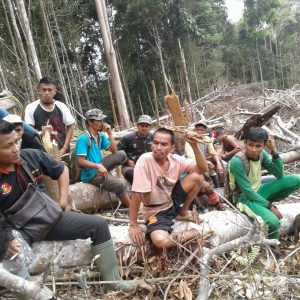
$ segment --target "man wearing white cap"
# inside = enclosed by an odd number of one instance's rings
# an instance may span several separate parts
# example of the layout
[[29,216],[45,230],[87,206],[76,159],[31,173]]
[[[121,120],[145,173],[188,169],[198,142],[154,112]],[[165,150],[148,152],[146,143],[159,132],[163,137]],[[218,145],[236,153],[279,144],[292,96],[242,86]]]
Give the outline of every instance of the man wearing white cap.
[[133,180],[134,167],[137,161],[142,154],[149,152],[151,152],[151,146],[153,135],[150,131],[151,127],[152,119],[149,115],[141,115],[138,120],[137,125],[137,131],[131,133],[123,137],[118,144],[118,150],[124,150],[127,155],[128,159],[127,163],[122,169],[122,173],[127,180],[132,184]]
[[10,114],[2,119],[14,125],[15,129],[14,129],[20,139],[21,147],[21,149],[31,148],[34,149],[38,149],[44,151],[45,151],[44,147],[43,146],[38,139],[38,138],[26,132],[24,132],[24,124],[20,116],[12,114]]
[[[83,182],[87,182],[99,187],[101,186],[110,192],[114,192],[116,195],[125,206],[129,207],[130,203],[130,199],[128,194],[126,191],[126,182],[119,178],[114,177],[108,174],[113,169],[117,166],[120,165],[126,164],[128,159],[126,153],[123,151],[118,151],[117,148],[116,143],[112,134],[111,126],[104,122],[105,116],[100,109],[91,109],[85,113],[86,123],[88,129],[86,133],[80,135],[76,141],[75,154],[78,164],[81,168],[80,180]],[[113,154],[107,156],[103,159],[102,154],[102,150],[110,150]],[[106,131],[108,137],[102,131]]]

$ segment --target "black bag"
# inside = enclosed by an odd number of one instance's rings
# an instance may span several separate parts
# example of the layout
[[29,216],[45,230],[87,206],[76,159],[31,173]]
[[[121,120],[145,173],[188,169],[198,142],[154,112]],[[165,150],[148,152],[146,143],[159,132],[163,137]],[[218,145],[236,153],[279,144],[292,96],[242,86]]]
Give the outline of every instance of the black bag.
[[59,221],[63,214],[61,207],[51,198],[47,194],[40,190],[36,182],[36,181],[28,167],[26,162],[22,161],[22,166],[33,182],[28,184],[27,188],[20,198],[10,207],[3,212],[7,221],[12,224],[15,228],[23,230],[33,241],[41,241],[58,221]]

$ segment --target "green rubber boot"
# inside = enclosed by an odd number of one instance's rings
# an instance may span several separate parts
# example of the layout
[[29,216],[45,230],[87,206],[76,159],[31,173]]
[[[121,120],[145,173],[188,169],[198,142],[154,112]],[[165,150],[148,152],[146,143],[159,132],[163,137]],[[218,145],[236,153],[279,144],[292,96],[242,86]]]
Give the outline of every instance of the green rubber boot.
[[101,244],[91,247],[94,256],[99,255],[101,256],[95,260],[96,263],[100,271],[100,276],[101,280],[106,281],[115,281],[115,283],[108,284],[109,287],[114,290],[121,290],[128,293],[133,292],[136,288],[137,283],[131,280],[129,281],[123,280],[120,275],[117,260],[114,246],[112,240],[109,240]]

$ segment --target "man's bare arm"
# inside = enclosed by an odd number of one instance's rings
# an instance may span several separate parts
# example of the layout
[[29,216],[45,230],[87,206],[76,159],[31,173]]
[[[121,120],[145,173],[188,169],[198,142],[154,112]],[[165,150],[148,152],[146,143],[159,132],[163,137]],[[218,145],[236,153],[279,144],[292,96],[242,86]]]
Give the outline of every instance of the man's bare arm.
[[143,202],[144,197],[148,197],[149,196],[147,195],[151,193],[145,193],[132,192],[132,196],[130,204],[129,213],[130,224],[129,225],[129,235],[133,243],[138,246],[142,246],[144,244],[145,240],[145,235],[141,227],[137,222],[138,213],[139,211],[141,202]]
[[208,168],[205,156],[204,155],[197,143],[198,142],[193,139],[192,139],[196,134],[196,133],[192,131],[189,131],[185,133],[186,140],[191,146],[193,150],[195,156],[195,160],[197,165],[197,169],[195,169],[195,171],[202,174],[203,173],[208,172]]
[[69,171],[67,167],[65,166],[63,171],[59,177],[58,179],[59,193],[59,204],[63,210],[65,210],[68,204],[68,200],[69,182]]
[[61,156],[67,153],[68,147],[69,149],[70,142],[73,136],[74,126],[74,124],[72,124],[67,126],[65,142],[63,147],[64,148],[60,149],[60,156]]

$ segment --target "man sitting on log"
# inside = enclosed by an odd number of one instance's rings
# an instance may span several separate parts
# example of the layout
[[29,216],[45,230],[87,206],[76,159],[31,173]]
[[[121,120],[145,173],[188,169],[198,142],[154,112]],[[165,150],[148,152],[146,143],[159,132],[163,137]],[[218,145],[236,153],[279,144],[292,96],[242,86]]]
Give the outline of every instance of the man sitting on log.
[[[224,182],[224,172],[223,167],[215,149],[212,140],[207,136],[202,139],[206,142],[205,144],[199,143],[198,145],[201,149],[205,156],[206,157],[209,170],[209,175],[212,179],[213,183],[216,188],[220,186],[221,185],[219,184]],[[204,136],[207,132],[207,124],[203,121],[201,121],[196,124],[195,125],[195,131],[199,134],[203,134]],[[185,149],[185,153],[187,157],[188,158],[194,160],[194,154],[189,144],[187,143],[186,142]]]
[[240,143],[234,136],[234,135],[226,135],[222,129],[218,129],[214,132],[216,132],[216,137],[219,142],[222,146],[221,153],[217,155],[223,160],[227,162],[237,153],[241,151],[242,147]]
[[[32,135],[32,136],[37,137],[39,136],[38,131],[31,126],[29,125],[25,122],[23,124],[24,128],[24,132],[25,132]],[[7,116],[11,114],[6,110],[2,108],[0,108],[0,119],[2,119]]]
[[[281,214],[273,203],[273,202],[282,200],[297,190],[300,186],[300,175],[284,175],[283,165],[283,161],[280,157],[276,149],[274,137],[268,137],[268,133],[264,129],[257,127],[251,127],[245,135],[245,149],[237,154],[231,159],[229,169],[229,186],[232,193],[238,209],[253,218],[260,217],[266,226],[269,239],[279,239],[279,233]],[[265,169],[271,174],[278,178],[264,184],[261,183],[261,169]],[[271,150],[272,160],[264,149],[265,145]]]
[[38,137],[28,133],[24,131],[24,124],[20,116],[12,114],[10,114],[2,119],[14,125],[16,133],[17,133],[20,140],[20,144],[22,150],[23,149],[29,148],[41,150],[45,152],[47,152],[46,151],[43,146]]
[[[80,180],[94,185],[98,187],[102,186],[108,191],[116,194],[116,195],[125,206],[129,207],[130,203],[130,199],[128,194],[126,191],[126,182],[119,178],[107,174],[117,166],[126,164],[128,159],[126,153],[123,151],[117,151],[117,147],[112,133],[111,126],[104,122],[105,116],[101,110],[95,108],[87,111],[85,115],[86,119],[87,130],[86,134],[81,134],[76,142],[75,150],[75,154],[78,164],[81,168]],[[102,150],[108,150],[112,152],[112,154],[102,158]],[[105,131],[108,135],[108,137],[101,131]]]
[[[129,235],[134,244],[140,246],[144,244],[145,240],[145,235],[142,229],[137,222],[137,217],[141,202],[143,203],[143,215],[146,222],[147,229],[146,236],[150,237],[154,245],[160,249],[173,247],[180,243],[187,241],[199,235],[198,231],[194,229],[189,230],[182,233],[172,233],[172,226],[177,215],[187,217],[189,212],[188,209],[190,204],[203,185],[204,179],[202,174],[208,170],[205,157],[197,145],[197,142],[191,139],[196,133],[190,131],[186,133],[186,139],[190,143],[195,155],[196,162],[175,154],[170,154],[174,150],[175,136],[174,131],[164,128],[160,128],[155,131],[151,148],[152,152],[143,154],[139,159],[134,169],[134,178],[132,188],[132,197],[129,214],[130,220]],[[186,173],[189,174],[180,180],[180,174]]]
[[122,173],[125,179],[127,179],[132,185],[133,179],[134,167],[137,161],[142,154],[146,153],[151,151],[151,146],[153,135],[150,131],[151,125],[152,120],[150,116],[146,115],[141,115],[138,120],[137,125],[137,131],[131,133],[125,136],[119,141],[118,146],[118,150],[124,150],[127,155],[128,159],[127,163],[122,169]]
[[[113,289],[121,289],[126,292],[135,290],[135,282],[127,281],[122,280],[119,273],[115,251],[107,223],[103,218],[95,215],[89,215],[62,211],[67,207],[69,182],[68,170],[64,163],[57,162],[44,152],[34,149],[25,149],[20,151],[19,137],[15,131],[13,125],[0,119],[0,211],[1,221],[6,221],[15,230],[21,233],[25,241],[29,244],[35,241],[44,240],[52,241],[56,240],[60,241],[65,240],[84,239],[91,238],[92,242],[91,250],[94,256],[99,255],[95,262],[101,271],[100,279],[106,281],[114,281],[109,285]],[[43,197],[39,197],[44,206],[40,206],[35,202],[31,207],[25,206],[14,213],[11,212],[17,204],[26,196],[29,203],[33,194],[28,195],[28,191],[32,188],[32,181],[36,183]],[[49,176],[53,179],[58,181],[59,189],[59,203],[60,207],[54,203],[52,199],[47,196],[45,186],[42,180],[42,174]],[[12,260],[17,259],[21,259],[22,255],[18,258],[19,253],[21,249],[16,239],[12,239],[9,243],[6,258]],[[55,207],[56,216],[53,220],[53,207]],[[39,219],[34,218],[38,213]],[[2,239],[0,243],[5,243]],[[22,219],[20,219],[22,211]]]

